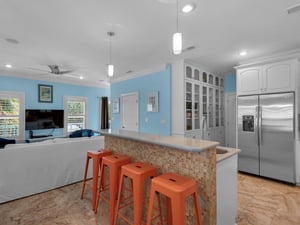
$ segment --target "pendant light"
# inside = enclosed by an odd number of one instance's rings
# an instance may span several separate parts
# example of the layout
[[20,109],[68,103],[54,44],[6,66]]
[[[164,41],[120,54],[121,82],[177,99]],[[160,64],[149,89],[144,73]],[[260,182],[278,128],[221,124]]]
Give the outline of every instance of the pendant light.
[[178,31],[178,22],[179,18],[178,20],[179,14],[178,16],[179,4],[179,0],[177,0],[176,11],[176,33],[173,34],[173,54],[177,55],[180,54],[181,54],[182,50],[182,33]]
[[109,58],[108,71],[108,75],[109,77],[113,77],[114,73],[114,66],[111,61],[112,61],[111,58],[111,54],[112,56],[111,51],[111,37],[114,36],[115,33],[113,32],[107,32],[107,34],[109,37]]

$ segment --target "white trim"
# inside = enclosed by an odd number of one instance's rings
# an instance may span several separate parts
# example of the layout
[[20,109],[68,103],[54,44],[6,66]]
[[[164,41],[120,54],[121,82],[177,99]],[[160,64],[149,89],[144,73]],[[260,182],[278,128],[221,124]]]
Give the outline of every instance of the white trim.
[[0,97],[11,98],[18,98],[20,102],[19,109],[20,110],[19,115],[19,123],[20,121],[19,128],[19,136],[12,137],[10,138],[14,138],[18,140],[24,140],[25,136],[25,96],[24,92],[18,92],[4,91],[0,91]]
[[15,77],[25,79],[37,80],[50,82],[61,83],[72,85],[86,86],[91,87],[105,88],[109,88],[110,86],[109,82],[103,81],[103,82],[92,79],[92,80],[83,79],[83,80],[73,78],[52,76],[48,75],[42,76],[33,75],[32,73],[28,73],[25,71],[20,71],[22,72],[16,71],[11,71],[5,70],[5,71],[0,69],[0,76],[13,77]]
[[239,65],[238,65],[233,68],[238,69],[239,69],[251,66],[259,65],[260,64],[271,63],[284,60],[293,59],[297,58],[299,61],[300,57],[300,49],[297,49],[295,50],[284,52],[266,57],[257,58],[253,60],[243,61],[239,62]]
[[64,131],[64,135],[68,135],[69,133],[67,129],[68,125],[67,122],[67,118],[68,116],[66,112],[67,105],[67,101],[84,101],[85,103],[85,128],[87,128],[88,124],[88,97],[76,96],[65,96],[63,97],[64,101]]
[[155,66],[151,68],[137,71],[136,72],[132,72],[127,74],[122,74],[118,77],[113,77],[110,81],[110,83],[114,83],[118,82],[135,78],[140,77],[151,74],[157,72],[165,70],[167,66],[167,64],[161,64],[156,66]]

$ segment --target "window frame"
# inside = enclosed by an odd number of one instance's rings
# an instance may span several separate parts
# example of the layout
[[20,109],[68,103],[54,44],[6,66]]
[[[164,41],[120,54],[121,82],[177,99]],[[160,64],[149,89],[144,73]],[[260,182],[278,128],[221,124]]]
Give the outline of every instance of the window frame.
[[88,97],[78,96],[64,96],[64,135],[68,135],[73,131],[68,131],[68,112],[67,107],[68,101],[80,101],[85,103],[85,116],[84,121],[85,127],[82,129],[85,129],[87,127],[88,123]]
[[1,91],[0,91],[0,98],[15,98],[19,99],[19,135],[15,136],[11,136],[7,137],[1,136],[4,138],[14,139],[19,140],[24,140],[25,138],[25,94],[22,92]]

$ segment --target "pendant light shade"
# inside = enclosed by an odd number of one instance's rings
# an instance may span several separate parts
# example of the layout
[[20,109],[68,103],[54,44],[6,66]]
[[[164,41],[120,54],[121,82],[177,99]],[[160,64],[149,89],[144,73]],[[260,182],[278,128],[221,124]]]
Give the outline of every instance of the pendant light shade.
[[111,77],[114,75],[114,66],[111,64],[109,64],[108,67],[108,76]]
[[109,37],[109,60],[108,69],[107,67],[108,71],[107,72],[109,77],[113,77],[114,73],[114,66],[111,61],[112,61],[111,58],[112,58],[111,54],[112,56],[111,51],[111,37],[114,36],[115,33],[113,32],[107,32],[107,34]]
[[178,12],[179,9],[178,4],[179,6],[178,0],[177,0],[176,15],[176,33],[173,34],[173,54],[177,55],[182,53],[182,33],[178,31],[179,29],[178,30],[179,24],[178,26],[179,22],[178,23],[179,19]]
[[182,50],[182,33],[178,32],[176,33],[174,33],[173,36],[173,54],[177,55],[180,54],[181,54]]

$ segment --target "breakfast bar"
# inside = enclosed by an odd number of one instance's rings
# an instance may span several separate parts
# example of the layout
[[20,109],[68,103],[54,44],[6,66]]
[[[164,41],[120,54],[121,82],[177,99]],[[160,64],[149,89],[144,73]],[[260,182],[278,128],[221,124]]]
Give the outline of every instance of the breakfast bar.
[[[196,182],[198,191],[201,208],[203,224],[206,225],[216,225],[216,150],[217,142],[187,138],[179,136],[166,136],[121,130],[102,130],[101,132],[105,137],[104,144],[105,148],[110,150],[114,153],[124,154],[130,156],[132,162],[136,161],[140,161],[149,163],[156,167],[159,175],[167,172],[173,172],[185,176],[193,178]],[[194,224],[195,215],[192,201],[187,201],[186,211],[187,223],[191,225]],[[100,206],[98,211],[103,217],[107,217],[107,212],[104,208]]]

